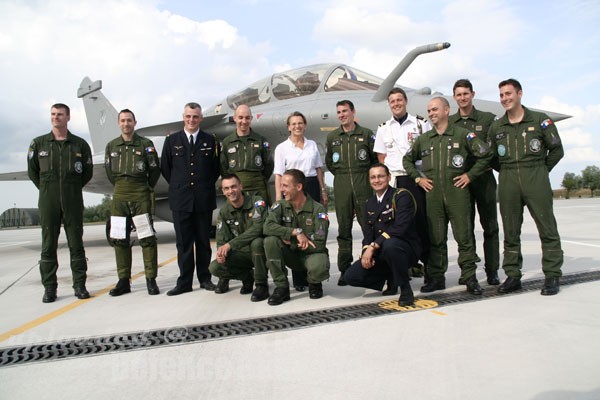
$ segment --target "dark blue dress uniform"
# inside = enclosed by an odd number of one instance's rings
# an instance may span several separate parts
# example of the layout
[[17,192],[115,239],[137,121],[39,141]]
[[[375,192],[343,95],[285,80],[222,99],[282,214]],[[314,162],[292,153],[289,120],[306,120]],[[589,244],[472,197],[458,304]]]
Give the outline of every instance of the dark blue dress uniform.
[[173,216],[180,273],[176,287],[182,289],[192,289],[194,266],[196,266],[197,277],[201,283],[210,280],[211,276],[208,268],[211,258],[210,233],[213,212],[216,208],[216,191],[215,184],[220,174],[219,169],[219,159],[220,149],[219,144],[214,136],[200,130],[192,148],[187,135],[184,131],[177,132],[166,137],[162,151],[161,170],[163,176],[169,184],[168,197],[169,203]]
[[371,269],[363,269],[360,259],[354,262],[350,268],[344,273],[344,278],[349,285],[368,288],[381,291],[387,279],[392,287],[401,287],[409,283],[408,269],[415,264],[422,250],[422,245],[415,225],[416,203],[412,194],[406,189],[395,189],[389,185],[380,204],[375,194],[369,198],[364,209],[364,219],[366,223],[362,226],[363,236],[363,251],[374,242],[381,247],[374,254],[375,264]]

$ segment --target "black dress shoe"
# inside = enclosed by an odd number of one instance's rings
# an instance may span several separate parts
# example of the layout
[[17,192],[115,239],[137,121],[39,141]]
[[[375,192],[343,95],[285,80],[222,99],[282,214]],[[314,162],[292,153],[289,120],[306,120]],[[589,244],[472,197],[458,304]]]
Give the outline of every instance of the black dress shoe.
[[216,290],[216,286],[210,279],[208,280],[207,280],[200,282],[200,288],[202,288],[209,291],[214,291]]
[[214,288],[214,292],[218,294],[222,294],[225,293],[229,291],[229,279],[219,278],[218,282],[215,289]]
[[467,279],[465,284],[467,289],[467,292],[474,295],[482,295],[483,291],[477,280],[476,276],[474,274],[471,278]]
[[174,296],[186,293],[193,291],[191,287],[187,288],[184,288],[176,286],[177,287],[175,287],[167,292],[167,296]]
[[432,278],[430,278],[428,283],[421,287],[420,291],[423,293],[428,293],[433,292],[439,290],[443,290],[446,288],[445,285],[445,281],[441,280],[436,280]]
[[278,287],[276,287],[273,293],[268,299],[268,304],[271,305],[279,305],[286,301],[290,300],[290,294],[289,287],[282,288]]
[[511,277],[509,276],[498,288],[498,293],[504,294],[513,292],[522,288],[520,278]]
[[497,270],[493,272],[486,272],[487,276],[487,282],[489,285],[493,285],[495,286],[500,284],[500,283]]
[[254,302],[259,302],[264,300],[268,298],[269,296],[269,292],[268,285],[256,285],[256,287],[253,292],[251,297],[251,301]]
[[339,286],[348,286],[348,284],[345,280],[344,278],[344,274],[342,273],[339,278],[337,284]]
[[304,292],[306,290],[306,286],[298,284],[295,284],[294,287],[295,290],[299,292]]
[[309,297],[312,299],[318,299],[322,297],[323,296],[323,292],[322,283],[309,283]]
[[387,288],[383,291],[382,292],[382,296],[386,296],[395,295],[398,293],[398,288],[392,282],[388,281],[387,282]]
[[42,298],[43,303],[49,303],[54,302],[57,298],[57,288],[55,287],[46,287],[44,292],[43,299]]
[[541,291],[541,295],[555,295],[559,292],[560,288],[559,277],[546,277],[545,280],[543,287]]
[[86,285],[81,285],[74,288],[74,295],[79,299],[86,299],[90,298],[90,295],[85,286]]
[[243,295],[249,294],[253,292],[254,280],[255,279],[253,279],[246,281],[242,281],[242,286],[240,290],[240,294]]
[[414,294],[410,285],[406,285],[401,287],[401,293],[398,302],[399,306],[404,307],[410,306],[414,305]]
[[119,296],[131,292],[130,283],[129,279],[119,279],[115,287],[109,291],[109,295],[112,296]]
[[161,292],[160,291],[157,285],[156,280],[155,278],[146,278],[147,290],[149,295],[157,295]]

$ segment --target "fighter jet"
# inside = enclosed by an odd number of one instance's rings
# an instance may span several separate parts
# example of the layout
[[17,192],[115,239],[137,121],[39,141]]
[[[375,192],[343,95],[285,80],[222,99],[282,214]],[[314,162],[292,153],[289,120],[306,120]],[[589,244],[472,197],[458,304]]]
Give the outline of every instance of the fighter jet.
[[[403,87],[408,96],[408,113],[424,116],[428,102],[432,96],[443,95],[427,87],[416,89],[396,85],[397,81],[415,59],[420,55],[450,48],[450,43],[435,43],[418,47],[409,52],[386,78],[382,79],[345,64],[316,64],[270,75],[228,96],[213,106],[203,108],[204,119],[200,128],[214,134],[221,140],[236,130],[233,116],[236,106],[243,104],[250,106],[254,114],[253,129],[265,136],[273,148],[289,136],[286,123],[287,116],[294,111],[301,111],[307,118],[306,137],[315,141],[324,157],[326,135],[339,126],[336,114],[336,102],[343,99],[352,100],[358,112],[360,124],[375,130],[379,124],[389,118],[390,112],[387,103],[388,92],[395,86]],[[93,81],[86,76],[82,81],[78,90],[78,97],[82,98],[88,122],[94,155],[94,177],[84,190],[94,193],[111,194],[113,189],[104,172],[104,150],[107,143],[119,134],[117,119],[118,112],[102,93],[102,81]],[[152,138],[160,154],[165,135],[183,129],[182,120],[163,124],[141,128],[137,133]],[[155,189],[156,205],[155,215],[163,220],[172,221],[167,199],[168,186],[162,177]],[[499,115],[505,113],[499,102],[474,100],[475,107]],[[27,180],[27,173],[0,174],[0,180]],[[556,122],[570,116],[542,110]],[[226,200],[220,195],[217,204],[221,204]],[[452,96],[446,96],[453,105]]]

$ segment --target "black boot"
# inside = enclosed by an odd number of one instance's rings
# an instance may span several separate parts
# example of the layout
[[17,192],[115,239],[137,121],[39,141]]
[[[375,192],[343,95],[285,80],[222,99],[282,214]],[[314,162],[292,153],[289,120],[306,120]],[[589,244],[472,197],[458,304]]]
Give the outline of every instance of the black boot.
[[229,290],[229,279],[219,278],[218,282],[214,291],[214,292],[218,294],[222,294],[228,292]]
[[109,295],[114,296],[119,296],[131,292],[130,281],[129,279],[119,279],[116,285],[113,289],[110,290]]
[[443,280],[433,278],[429,278],[429,279],[428,283],[421,287],[420,291],[423,293],[427,293],[445,289],[445,281]]
[[86,288],[84,284],[80,284],[74,288],[74,295],[79,299],[86,299],[90,298],[90,295]]
[[498,293],[504,294],[513,292],[522,288],[521,282],[520,278],[511,277],[509,276],[498,288]]
[[257,302],[262,301],[268,298],[269,296],[269,292],[268,285],[257,284],[252,294],[251,299],[252,302]]
[[251,278],[250,279],[243,281],[242,282],[242,286],[240,290],[240,294],[244,295],[249,294],[253,292],[254,280],[255,279]]
[[312,299],[318,299],[322,297],[323,295],[322,283],[309,283],[309,297]]
[[387,287],[382,293],[383,296],[395,295],[398,293],[398,289],[396,285],[394,284],[392,280],[387,280]]
[[147,290],[149,295],[158,295],[160,292],[156,282],[156,279],[154,278],[146,278]]
[[290,300],[290,292],[289,287],[283,287],[285,288],[277,287],[276,287],[273,293],[268,299],[268,304],[271,305],[279,305],[286,301]]
[[409,284],[401,286],[401,293],[398,301],[398,305],[402,307],[405,307],[414,305],[414,294],[410,285]]
[[44,302],[42,303],[49,303],[54,302],[57,298],[57,288],[55,287],[46,287],[45,290],[42,301]]
[[489,272],[486,271],[487,279],[487,283],[490,285],[499,285],[500,283],[497,271]]
[[474,274],[473,276],[466,280],[465,284],[466,286],[467,292],[474,295],[481,295],[482,293],[482,289],[477,280],[476,276]]
[[544,285],[541,291],[541,295],[554,295],[558,293],[560,289],[559,277],[546,277],[545,280]]

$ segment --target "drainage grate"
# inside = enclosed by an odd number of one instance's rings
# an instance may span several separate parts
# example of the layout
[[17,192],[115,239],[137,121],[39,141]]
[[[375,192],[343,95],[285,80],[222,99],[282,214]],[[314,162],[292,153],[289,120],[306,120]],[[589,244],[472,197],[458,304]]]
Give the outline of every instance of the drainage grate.
[[[504,296],[488,288],[482,296],[472,296],[465,292],[435,293],[417,300],[414,307],[398,307],[395,299],[383,302],[340,307],[227,322],[119,334],[110,336],[81,338],[26,346],[0,349],[0,366],[10,366],[42,361],[46,361],[123,351],[149,348],[168,345],[192,343],[248,335],[303,328],[317,325],[365,318],[400,312],[408,312],[431,308]],[[566,275],[561,278],[561,286],[600,280],[600,270]],[[511,295],[540,289],[544,278],[522,281],[522,290]]]

